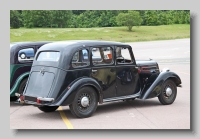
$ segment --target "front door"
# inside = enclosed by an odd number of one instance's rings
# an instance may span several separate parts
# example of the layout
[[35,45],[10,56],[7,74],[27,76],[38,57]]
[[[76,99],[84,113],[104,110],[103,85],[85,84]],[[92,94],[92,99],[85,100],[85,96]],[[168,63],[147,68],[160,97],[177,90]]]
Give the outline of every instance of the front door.
[[113,54],[113,47],[109,46],[98,46],[92,48],[92,59],[91,57],[92,72],[91,76],[100,84],[103,90],[102,95],[103,93],[103,99],[107,98],[111,98],[116,96],[116,74],[114,61]]
[[136,68],[135,60],[132,53],[131,48],[132,47],[124,46],[116,46],[116,83],[117,97],[124,96],[134,95],[138,93],[140,91],[139,76],[138,71]]

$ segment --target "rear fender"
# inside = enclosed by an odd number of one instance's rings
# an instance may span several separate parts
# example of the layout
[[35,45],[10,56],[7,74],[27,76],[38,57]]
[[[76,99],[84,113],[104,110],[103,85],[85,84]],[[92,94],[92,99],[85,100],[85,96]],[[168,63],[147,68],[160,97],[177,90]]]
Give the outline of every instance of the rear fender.
[[53,103],[53,105],[58,105],[56,106],[64,105],[62,106],[67,105],[68,105],[72,103],[79,89],[85,86],[90,86],[94,89],[95,89],[98,94],[97,94],[99,97],[99,102],[103,101],[102,100],[102,93],[101,95],[102,90],[100,86],[97,81],[91,78],[85,77],[77,79],[76,80],[66,87],[65,91],[63,92],[61,96],[60,95],[56,102]]
[[161,72],[157,74],[156,73],[151,75],[151,76],[148,80],[143,89],[140,96],[140,99],[146,99],[156,97],[161,93],[163,83],[168,79],[170,79],[174,81],[177,86],[179,86],[181,84],[181,80],[179,76],[176,73],[168,71],[165,71]]

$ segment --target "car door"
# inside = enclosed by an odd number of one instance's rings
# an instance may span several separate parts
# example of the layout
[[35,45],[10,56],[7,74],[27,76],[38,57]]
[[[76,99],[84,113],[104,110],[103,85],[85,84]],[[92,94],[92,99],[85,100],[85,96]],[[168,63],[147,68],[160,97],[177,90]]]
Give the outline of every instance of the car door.
[[114,51],[114,47],[110,46],[95,46],[97,47],[92,47],[91,52],[91,59],[92,71],[91,76],[99,83],[102,88],[103,92],[102,91],[103,97],[103,99],[107,98],[111,98],[116,96],[116,74],[114,62],[114,56],[113,58]]
[[131,50],[131,47],[127,46],[117,46],[115,47],[116,51],[116,83],[117,97],[124,96],[134,95],[140,92],[139,74],[136,65],[136,63],[133,54]]

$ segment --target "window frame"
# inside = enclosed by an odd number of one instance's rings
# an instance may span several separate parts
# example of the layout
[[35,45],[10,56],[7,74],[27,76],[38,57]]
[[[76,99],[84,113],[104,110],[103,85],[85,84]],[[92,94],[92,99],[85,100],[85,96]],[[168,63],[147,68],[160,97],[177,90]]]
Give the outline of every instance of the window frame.
[[[90,56],[91,66],[95,67],[106,66],[111,66],[115,64],[115,59],[114,61],[115,55],[114,57],[115,52],[114,54],[115,50],[115,47],[111,45],[99,45],[95,46],[92,46],[90,49]],[[104,64],[93,64],[92,53],[92,49],[95,48],[99,48],[97,49],[102,48],[104,47],[110,47],[112,50],[112,59],[111,63],[107,64],[106,63]],[[101,54],[100,55],[101,57]]]
[[[132,51],[131,47],[126,45],[122,46],[121,45],[117,45],[116,47],[115,45],[115,61],[116,65],[134,65],[132,64],[136,65],[136,64]],[[126,48],[128,49],[131,60],[131,61],[130,63],[126,62],[128,63],[121,63],[117,62],[117,58],[116,51],[117,47]]]
[[[74,69],[80,68],[89,67],[91,63],[90,62],[90,52],[88,48],[83,48],[79,49],[74,52],[70,61],[70,66]],[[83,51],[81,50],[86,50],[88,53],[88,62],[84,62],[88,64],[87,65],[81,66],[75,66],[75,67],[71,64],[73,64],[72,61],[74,56],[77,52],[80,53],[80,51]],[[79,59],[79,55],[78,56],[78,61]],[[82,55],[83,57],[83,52]]]
[[[39,62],[59,62],[61,56],[61,52],[60,51],[46,50],[44,51],[40,51],[35,58],[36,61]],[[60,56],[59,54],[59,59],[56,61],[45,61],[41,60],[43,61],[38,61],[38,58],[41,53],[43,53],[44,52],[59,52]]]

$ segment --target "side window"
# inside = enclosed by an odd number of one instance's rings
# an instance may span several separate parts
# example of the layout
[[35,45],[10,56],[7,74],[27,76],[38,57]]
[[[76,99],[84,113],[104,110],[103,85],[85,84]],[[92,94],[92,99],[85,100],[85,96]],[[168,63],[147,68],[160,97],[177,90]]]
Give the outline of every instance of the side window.
[[21,49],[18,53],[18,61],[21,62],[26,62],[28,60],[29,61],[33,61],[35,54],[34,49],[32,48],[23,48],[25,49]]
[[125,47],[116,47],[116,60],[118,64],[123,64],[126,63],[124,64],[131,63],[132,63],[132,60],[129,49]]
[[92,50],[92,61],[93,65],[109,64],[112,64],[113,60],[113,51],[112,47],[107,47],[103,46],[105,47],[94,47]]
[[90,62],[89,59],[89,54],[87,49],[82,49],[84,50],[80,50],[76,52],[75,53],[73,56],[72,60],[71,64],[72,62],[72,67],[76,68],[77,67],[88,66]]

